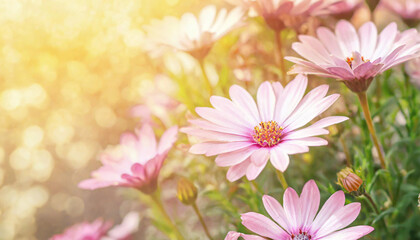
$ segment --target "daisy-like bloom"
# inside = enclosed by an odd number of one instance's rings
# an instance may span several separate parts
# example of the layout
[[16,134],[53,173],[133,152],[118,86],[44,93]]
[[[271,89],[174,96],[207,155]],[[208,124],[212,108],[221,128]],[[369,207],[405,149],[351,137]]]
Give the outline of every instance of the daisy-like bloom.
[[136,232],[138,231],[138,229],[140,221],[140,217],[138,213],[136,212],[129,212],[124,218],[121,224],[115,226],[107,233],[107,237],[100,239],[103,240],[127,240],[131,239],[132,235]]
[[240,26],[245,13],[243,9],[239,7],[234,9],[229,12],[225,9],[221,9],[218,13],[215,6],[209,5],[201,10],[198,18],[191,13],[185,13],[180,19],[169,16],[161,20],[152,20],[150,25],[144,26],[144,28],[147,32],[147,40],[163,47],[168,47],[188,53],[197,59],[202,60],[208,53],[216,41],[232,30]]
[[235,181],[245,175],[250,180],[255,179],[264,168],[269,159],[275,168],[283,172],[288,168],[290,155],[309,151],[309,146],[316,146],[327,145],[327,141],[315,136],[329,134],[325,127],[347,120],[347,117],[337,116],[324,118],[309,126],[303,127],[327,109],[338,99],[339,95],[335,94],[326,97],[329,85],[322,85],[314,89],[304,96],[307,85],[307,76],[299,75],[284,88],[279,82],[271,83],[265,82],[260,85],[257,95],[257,105],[249,93],[244,89],[236,85],[231,86],[229,93],[232,100],[217,96],[211,96],[210,101],[214,108],[204,107],[198,107],[195,112],[203,118],[190,120],[192,127],[187,127],[180,130],[190,135],[197,137],[203,141],[191,147],[190,152],[196,154],[204,154],[208,156],[218,155],[215,160],[217,165],[223,167],[230,167],[227,174],[228,180]]
[[420,49],[419,39],[419,35],[416,29],[410,29],[400,33],[395,23],[390,24],[378,35],[376,27],[373,22],[368,22],[361,26],[358,32],[349,21],[342,20],[338,22],[334,32],[324,27],[317,28],[317,38],[311,36],[301,35],[299,37],[300,42],[293,43],[292,48],[305,59],[293,57],[286,57],[287,60],[295,63],[294,67],[288,72],[291,74],[302,73],[334,78],[343,81],[353,92],[365,92],[375,76],[396,65],[411,59],[417,57]]
[[311,16],[323,15],[328,13],[328,7],[340,0],[228,0],[233,4],[238,5],[244,8],[251,8],[255,10],[258,14],[264,18],[268,26],[277,32],[282,30],[286,27],[289,27],[293,25],[296,25],[296,21],[303,22],[306,17]]
[[66,229],[64,233],[53,236],[50,240],[128,240],[134,232],[138,230],[139,219],[139,214],[135,212],[129,212],[125,217],[122,223],[114,227],[110,230],[112,226],[112,222],[108,221],[103,221],[102,219],[98,219],[91,223],[85,222],[79,223],[70,227]]
[[102,154],[101,159],[103,166],[91,174],[92,178],[82,181],[78,187],[90,190],[112,186],[119,186],[136,188],[147,194],[153,193],[156,189],[158,176],[163,163],[169,151],[175,142],[178,129],[176,126],[168,129],[162,136],[158,144],[155,135],[150,125],[146,124],[140,129],[136,129],[135,134],[127,133],[121,136],[120,144],[114,147],[109,148]]
[[401,17],[407,25],[411,27],[415,27],[419,22],[420,18],[420,1],[416,0],[381,0],[381,5],[392,12],[393,12]]
[[66,229],[64,233],[53,236],[50,240],[69,240],[80,239],[99,240],[106,235],[108,231],[112,226],[112,222],[108,221],[104,221],[101,219],[97,219],[91,223],[85,222],[79,223],[70,227]]
[[267,195],[263,196],[263,203],[266,210],[272,219],[270,219],[261,214],[252,212],[246,213],[241,215],[242,223],[248,229],[261,236],[248,235],[232,232],[230,232],[224,240],[235,240],[241,237],[247,240],[264,240],[268,239],[277,240],[357,240],[373,231],[373,227],[369,226],[357,226],[346,228],[349,225],[357,218],[361,209],[361,203],[352,203],[345,205],[345,196],[343,192],[339,191],[333,194],[326,202],[318,213],[320,201],[320,193],[315,181],[309,180],[305,185],[300,196],[291,188],[286,189],[283,198],[283,206],[275,199]]
[[304,35],[299,36],[300,42],[293,43],[292,48],[305,59],[293,57],[286,57],[287,60],[295,63],[294,67],[288,73],[300,73],[313,74],[321,76],[334,78],[343,82],[347,87],[358,95],[368,128],[371,134],[382,167],[386,168],[385,156],[375,131],[371,115],[369,109],[366,91],[375,76],[396,65],[417,57],[419,54],[420,46],[419,35],[416,29],[410,29],[400,33],[395,23],[390,24],[378,35],[376,27],[373,22],[368,22],[362,25],[358,31],[348,21],[340,20],[335,29],[335,34],[330,30],[324,27],[317,28],[317,32],[318,38]]
[[363,5],[364,0],[341,0],[337,2],[328,7],[329,14],[330,14],[340,19],[350,19],[353,15],[356,9]]
[[406,63],[405,68],[405,69],[407,73],[410,77],[412,83],[419,89],[420,89],[420,58],[416,58]]

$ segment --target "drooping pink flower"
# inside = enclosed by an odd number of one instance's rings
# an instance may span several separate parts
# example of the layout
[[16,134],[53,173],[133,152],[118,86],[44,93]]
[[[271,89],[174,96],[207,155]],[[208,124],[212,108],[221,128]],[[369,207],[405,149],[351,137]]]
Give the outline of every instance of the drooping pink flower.
[[417,0],[381,0],[381,6],[382,6],[398,15],[411,27],[413,27],[419,23],[420,17],[420,2]]
[[101,240],[127,240],[132,239],[132,235],[136,232],[138,231],[139,224],[140,220],[140,215],[136,212],[129,212],[124,218],[121,224],[115,226],[108,232],[107,237],[102,238]]
[[198,18],[191,13],[185,13],[180,19],[173,17],[166,17],[161,20],[152,20],[150,24],[143,27],[147,32],[147,40],[153,43],[154,46],[159,45],[165,47],[170,47],[174,49],[189,53],[194,57],[198,59],[203,59],[208,53],[216,41],[232,30],[241,25],[243,17],[245,13],[243,9],[239,7],[234,9],[229,12],[225,9],[221,9],[218,13],[215,5],[209,5],[201,10]]
[[87,222],[83,222],[72,226],[65,230],[63,234],[54,235],[50,240],[128,240],[138,229],[139,220],[140,220],[138,212],[129,212],[125,217],[122,223],[114,227],[110,230],[112,226],[112,221],[103,221],[102,219],[98,219],[91,223]]
[[335,29],[335,33],[324,27],[317,28],[317,38],[311,36],[301,35],[299,37],[300,42],[293,43],[292,48],[305,59],[293,57],[286,57],[287,60],[296,63],[289,72],[291,74],[302,73],[334,78],[343,81],[353,92],[362,92],[366,91],[374,77],[392,67],[418,56],[420,48],[419,39],[419,35],[416,29],[410,29],[400,33],[395,23],[390,24],[378,35],[376,27],[373,22],[368,22],[361,26],[357,33],[351,22],[340,20]]
[[354,11],[358,8],[363,5],[364,0],[341,0],[337,2],[328,7],[328,13],[338,18],[350,19],[353,15]]
[[419,89],[420,89],[420,58],[416,58],[406,63],[405,68],[405,69],[407,73],[410,77],[411,82]]
[[275,199],[267,195],[263,196],[263,203],[266,210],[272,219],[268,218],[261,214],[253,212],[242,214],[242,224],[250,230],[262,237],[232,232],[229,233],[225,240],[235,240],[241,237],[247,240],[262,240],[266,239],[279,240],[356,240],[368,234],[374,230],[372,226],[357,226],[346,228],[349,225],[357,218],[361,209],[361,203],[352,203],[345,205],[345,196],[343,192],[339,191],[333,194],[326,202],[318,213],[320,201],[320,193],[315,181],[309,180],[305,185],[300,196],[291,188],[286,189],[283,198],[283,206]]
[[106,235],[107,231],[112,227],[112,222],[108,221],[106,222],[101,219],[97,219],[91,223],[87,222],[83,222],[72,226],[66,229],[64,233],[53,236],[50,240],[76,240],[74,239],[83,240],[99,240]]
[[328,7],[339,0],[227,0],[231,3],[242,7],[243,8],[251,8],[255,10],[258,14],[264,18],[266,22],[269,27],[276,31],[281,31],[286,27],[290,27],[297,22],[302,22],[305,17],[312,16],[316,16],[328,13]]
[[92,178],[82,181],[78,187],[90,190],[112,186],[119,186],[136,188],[147,194],[154,192],[157,186],[157,179],[164,160],[175,141],[178,129],[176,126],[169,129],[163,134],[158,144],[155,135],[150,125],[146,124],[140,129],[136,129],[135,134],[127,133],[122,135],[119,145],[109,148],[102,154],[101,159],[103,166],[91,174]]
[[317,146],[326,145],[328,141],[315,136],[328,134],[328,130],[323,128],[343,121],[349,118],[340,116],[326,117],[307,127],[303,127],[327,109],[338,99],[339,95],[335,94],[325,97],[328,90],[328,85],[322,85],[314,89],[304,96],[307,85],[307,76],[299,75],[284,88],[279,82],[271,83],[265,82],[260,85],[257,95],[257,104],[247,91],[236,85],[232,86],[229,92],[232,100],[217,96],[211,96],[210,101],[214,108],[202,107],[195,108],[197,113],[202,119],[189,120],[193,127],[187,127],[180,130],[190,135],[197,137],[203,141],[191,147],[190,152],[196,154],[204,154],[208,156],[218,155],[215,160],[217,165],[230,168],[227,174],[228,180],[235,181],[245,175],[250,180],[255,179],[264,168],[269,159],[275,168],[283,172],[288,168],[290,155],[309,151],[309,146]]

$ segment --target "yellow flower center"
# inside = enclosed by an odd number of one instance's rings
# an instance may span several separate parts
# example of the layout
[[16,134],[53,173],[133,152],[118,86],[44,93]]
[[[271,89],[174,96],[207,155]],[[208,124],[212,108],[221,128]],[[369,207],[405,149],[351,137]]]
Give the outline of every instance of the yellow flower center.
[[254,129],[252,136],[255,142],[257,143],[262,147],[271,147],[276,145],[281,141],[281,137],[283,129],[283,128],[279,126],[277,122],[273,121],[268,121],[266,122],[262,122],[258,124],[260,125],[255,126]]

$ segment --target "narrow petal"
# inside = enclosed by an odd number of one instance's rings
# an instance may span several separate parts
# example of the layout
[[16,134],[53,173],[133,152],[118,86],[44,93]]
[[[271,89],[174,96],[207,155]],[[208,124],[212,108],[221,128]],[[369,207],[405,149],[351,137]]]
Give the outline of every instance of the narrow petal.
[[303,96],[307,86],[307,80],[308,82],[307,76],[300,74],[286,86],[283,93],[281,97],[277,99],[274,115],[274,119],[281,125],[289,116],[295,109],[299,103]]
[[257,95],[257,99],[260,116],[261,120],[265,122],[273,119],[274,109],[276,100],[273,89],[270,83],[266,81],[266,82],[262,83],[258,89]]
[[311,225],[318,210],[320,202],[320,193],[318,188],[314,180],[310,180],[305,184],[301,194],[300,199],[302,215],[302,226],[305,230],[309,230]]
[[267,162],[268,161],[263,162],[260,166],[256,165],[251,161],[251,163],[248,167],[246,173],[247,179],[250,181],[255,180],[259,175],[265,167]]
[[240,108],[238,108],[236,104],[233,103],[233,102],[226,98],[218,96],[212,96],[210,99],[211,104],[218,110],[223,113],[226,114],[226,117],[233,121],[237,124],[245,128],[249,128],[249,126],[253,126],[255,122],[254,123],[253,117],[246,113],[248,112],[242,112]]
[[317,36],[330,53],[340,58],[345,58],[345,57],[339,45],[335,35],[331,30],[325,27],[319,27],[317,30]]
[[287,142],[292,144],[308,146],[321,146],[328,145],[328,141],[327,141],[324,139],[317,137],[308,137],[306,138],[302,138],[294,140],[288,140]]
[[353,73],[346,69],[341,67],[328,67],[327,70],[332,74],[336,75],[337,80],[338,79],[347,80],[351,80],[355,79],[355,75],[354,77]]
[[356,227],[352,227],[332,233],[327,236],[320,238],[320,240],[335,240],[339,239],[352,240],[356,240],[368,234],[374,230],[374,228],[370,226],[354,226]]
[[377,58],[386,56],[391,49],[398,32],[397,26],[395,22],[394,22],[392,23],[391,23],[380,33],[377,46],[373,56],[373,60],[377,59]]
[[335,31],[337,38],[338,41],[343,52],[345,56],[350,56],[354,52],[360,52],[360,45],[357,33],[355,29],[351,23],[345,20],[340,20],[336,26]]
[[273,220],[274,220],[289,233],[290,233],[288,220],[285,212],[283,208],[279,202],[271,196],[265,195],[263,197],[263,203],[265,208],[267,212]]
[[343,207],[337,211],[333,213],[327,221],[322,225],[320,229],[317,233],[317,237],[322,237],[327,235],[333,232],[341,229],[348,226],[350,224],[357,218],[361,209],[361,204],[356,202],[357,203],[351,203]]
[[216,14],[217,10],[215,6],[213,5],[209,5],[202,9],[199,16],[200,32],[202,33],[209,30],[212,24],[215,19]]
[[177,139],[178,129],[178,127],[177,126],[173,126],[164,132],[160,139],[157,152],[160,154],[161,154],[169,150],[173,145]]
[[256,147],[250,147],[244,149],[218,155],[215,160],[217,165],[222,167],[231,166],[241,163],[249,157],[257,150],[260,148]]
[[330,197],[325,203],[316,217],[311,227],[311,230],[313,233],[318,231],[325,223],[330,217],[332,215],[344,206],[345,200],[345,196],[343,191],[338,191],[331,195]]
[[319,135],[324,135],[329,133],[329,131],[325,129],[315,128],[307,127],[309,128],[306,128],[292,132],[283,138],[285,140],[290,140],[302,138],[311,137]]
[[154,156],[156,155],[157,147],[156,138],[154,132],[152,128],[149,124],[144,124],[140,130],[136,129],[136,133],[139,139],[138,146],[137,148],[133,148],[136,149],[141,155],[142,159],[149,159]]
[[283,204],[285,212],[286,215],[289,221],[289,231],[294,232],[298,231],[301,226],[301,206],[299,197],[295,190],[289,187],[285,191],[283,198]]
[[250,142],[243,142],[240,141],[236,142],[228,142],[224,143],[208,142],[199,143],[194,145],[190,148],[190,153],[197,154],[204,154],[207,156],[212,156],[216,155],[235,151],[243,149],[251,146],[255,144],[256,143]]
[[251,162],[257,166],[265,165],[269,157],[269,150],[266,148],[260,148],[254,152],[251,156]]
[[360,50],[361,55],[365,57],[365,59],[372,59],[374,51],[376,47],[378,34],[377,29],[374,23],[372,22],[367,22],[360,27],[358,33],[359,33],[361,49]]
[[251,212],[249,213],[241,214],[242,224],[250,230],[264,237],[267,237],[273,239],[282,239],[287,233],[271,220],[263,215],[256,213]]
[[286,170],[289,164],[289,156],[279,147],[275,147],[271,149],[270,154],[270,160],[273,166],[277,169],[283,172]]
[[248,167],[251,163],[250,160],[246,160],[241,163],[230,167],[227,173],[227,179],[231,182],[233,182],[239,179],[245,175]]
[[255,125],[262,121],[261,120],[259,116],[258,110],[254,100],[250,94],[245,90],[237,85],[233,85],[229,90],[229,94],[233,102],[239,106],[243,111],[251,116],[255,122]]

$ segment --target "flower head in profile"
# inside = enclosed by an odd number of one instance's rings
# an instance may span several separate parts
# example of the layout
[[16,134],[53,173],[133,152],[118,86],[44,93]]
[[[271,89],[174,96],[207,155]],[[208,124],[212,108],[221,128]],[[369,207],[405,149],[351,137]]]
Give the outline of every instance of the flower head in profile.
[[275,31],[280,31],[287,27],[292,27],[290,26],[296,25],[296,22],[302,22],[306,17],[311,16],[315,16],[329,13],[328,12],[327,9],[331,4],[339,0],[228,0],[230,3],[241,6],[243,8],[251,8],[257,12],[261,16],[265,19],[267,25]]
[[364,0],[340,0],[328,7],[328,11],[329,13],[337,18],[342,19],[350,19],[353,15],[353,14],[356,10],[358,8],[363,5]]
[[156,189],[158,176],[163,163],[169,151],[175,142],[178,129],[176,126],[169,129],[163,134],[158,144],[155,135],[150,125],[146,124],[140,129],[136,129],[135,134],[127,133],[121,136],[120,144],[114,147],[109,148],[102,154],[101,159],[103,166],[91,174],[92,178],[82,181],[79,185],[80,188],[89,189],[94,189],[115,186],[131,187],[136,188],[147,194],[153,193]]
[[66,229],[64,233],[57,235],[53,236],[50,240],[65,240],[82,239],[86,239],[99,240],[106,235],[107,231],[112,227],[112,222],[108,221],[105,222],[101,219],[97,219],[91,223],[85,222],[79,223],[70,227]]
[[405,69],[407,73],[410,77],[412,83],[419,89],[420,89],[420,58],[416,58],[406,63],[405,68]]
[[283,198],[283,206],[275,199],[267,195],[263,196],[263,204],[271,219],[261,214],[253,212],[242,214],[242,224],[250,230],[260,236],[230,232],[224,240],[237,240],[240,236],[246,240],[263,240],[267,239],[278,240],[357,240],[373,231],[373,227],[369,226],[357,226],[346,228],[349,225],[357,218],[361,209],[361,203],[352,203],[345,205],[345,196],[343,192],[339,191],[333,194],[326,202],[318,213],[320,201],[320,193],[315,181],[309,180],[305,185],[300,196],[291,188],[286,189]]
[[420,18],[420,2],[417,0],[381,0],[381,5],[385,7],[387,9],[401,17],[407,25],[411,27],[415,27],[419,22]]
[[138,231],[139,218],[139,214],[135,212],[129,212],[125,217],[122,223],[112,228],[112,222],[108,221],[103,221],[102,219],[98,219],[90,223],[88,222],[84,222],[76,224],[66,229],[64,233],[55,235],[49,239],[52,240],[128,240],[134,232]]
[[353,92],[362,92],[366,91],[374,77],[388,69],[396,65],[416,57],[420,49],[418,30],[410,29],[400,33],[395,23],[390,24],[378,35],[377,29],[373,22],[368,22],[362,25],[358,31],[348,21],[342,20],[338,22],[334,32],[324,27],[317,28],[317,38],[311,36],[301,35],[299,37],[300,42],[293,43],[292,48],[305,59],[293,57],[286,57],[287,60],[295,63],[294,67],[288,72],[292,74],[300,73],[313,74],[325,77],[329,77],[343,81]]
[[190,120],[192,127],[187,127],[180,130],[190,135],[197,137],[203,141],[191,147],[190,152],[210,156],[218,155],[215,161],[218,166],[230,167],[227,174],[228,180],[235,181],[245,175],[250,180],[255,179],[264,168],[269,159],[275,168],[283,172],[288,168],[290,155],[309,151],[309,146],[317,146],[326,145],[327,141],[316,136],[329,134],[325,127],[344,121],[348,117],[336,116],[328,117],[318,120],[315,124],[303,127],[326,110],[339,98],[338,94],[327,96],[328,85],[322,85],[314,89],[305,95],[307,84],[307,76],[299,75],[284,88],[279,82],[273,83],[265,82],[261,84],[258,90],[256,103],[251,95],[244,89],[236,85],[231,87],[229,93],[232,100],[217,96],[211,96],[210,101],[214,108],[204,107],[198,107],[195,112],[203,118]]
[[188,53],[197,59],[203,59],[208,53],[216,41],[232,30],[241,25],[243,17],[245,13],[243,9],[239,7],[234,9],[229,12],[225,9],[221,9],[218,13],[215,5],[209,5],[201,10],[198,18],[191,13],[185,13],[180,19],[169,16],[161,20],[152,20],[150,24],[143,27],[147,32],[147,40],[153,43],[152,45],[157,46],[168,47]]

